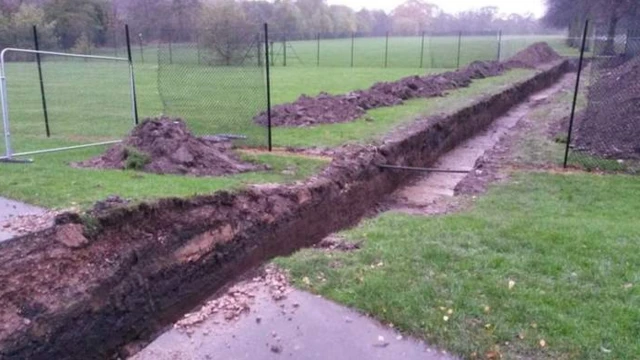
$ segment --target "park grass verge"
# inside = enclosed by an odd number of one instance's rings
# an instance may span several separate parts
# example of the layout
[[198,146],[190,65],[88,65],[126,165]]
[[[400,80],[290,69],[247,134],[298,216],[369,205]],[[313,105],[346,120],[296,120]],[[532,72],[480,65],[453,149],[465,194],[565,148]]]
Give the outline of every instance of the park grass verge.
[[285,183],[303,179],[317,172],[329,162],[319,159],[293,155],[251,154],[241,154],[244,160],[270,165],[271,170],[244,173],[235,175],[216,177],[194,177],[175,175],[162,175],[133,171],[80,169],[69,166],[69,162],[80,161],[100,154],[105,148],[97,148],[46,154],[36,156],[32,164],[0,164],[0,170],[4,174],[0,178],[0,195],[6,197],[49,208],[88,207],[96,201],[111,195],[116,195],[136,201],[150,200],[155,198],[177,196],[191,196],[201,194],[210,194],[223,189],[237,189],[249,184],[270,183]]
[[483,358],[500,353],[506,358],[630,359],[640,354],[639,332],[640,270],[634,265],[640,262],[640,223],[636,219],[640,206],[640,185],[634,177],[621,175],[517,173],[509,184],[494,187],[468,211],[439,217],[425,217],[387,213],[343,234],[350,241],[363,241],[363,248],[357,252],[344,253],[305,249],[288,258],[277,259],[277,263],[290,271],[295,285],[371,314],[409,333],[420,336],[466,358]]

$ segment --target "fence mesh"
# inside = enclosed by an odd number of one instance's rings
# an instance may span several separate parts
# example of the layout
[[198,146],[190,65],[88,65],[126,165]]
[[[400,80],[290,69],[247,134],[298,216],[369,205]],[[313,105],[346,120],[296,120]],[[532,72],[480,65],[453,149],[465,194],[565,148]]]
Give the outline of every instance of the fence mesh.
[[[50,137],[47,136],[36,56],[32,54],[19,54],[5,64],[5,71],[7,88],[8,111],[10,120],[11,146],[14,153],[37,151],[55,148],[121,139],[133,126],[132,104],[130,86],[129,67],[127,62],[101,59],[73,58],[57,55],[40,55]],[[3,136],[1,141],[4,154],[5,141]]]
[[255,123],[253,119],[267,108],[264,66],[264,36],[259,27],[244,27],[242,28],[220,28],[202,29],[194,33],[192,37],[174,42],[171,30],[164,32],[163,41],[158,44],[158,87],[165,114],[183,118],[196,135],[228,135],[242,145],[263,146],[267,144],[267,128]]
[[640,58],[640,38],[636,32],[621,27],[613,38],[608,33],[609,29],[602,27],[596,27],[590,40],[590,65],[584,70],[587,86],[586,97],[578,104],[585,109],[578,114],[574,123],[574,132],[568,160],[570,164],[594,170],[638,172],[640,165]]

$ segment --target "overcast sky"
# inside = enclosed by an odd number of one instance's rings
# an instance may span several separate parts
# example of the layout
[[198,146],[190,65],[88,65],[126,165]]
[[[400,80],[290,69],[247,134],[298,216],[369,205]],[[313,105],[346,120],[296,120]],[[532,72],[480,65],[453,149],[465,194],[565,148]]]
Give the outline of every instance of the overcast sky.
[[[522,14],[531,13],[538,17],[543,17],[545,10],[544,0],[429,0],[428,2],[435,4],[448,13],[456,13],[465,10],[475,8],[480,8],[486,6],[494,6],[498,7],[500,13],[517,13]],[[382,9],[386,11],[390,11],[398,5],[405,1],[403,0],[328,0],[329,5],[337,4],[346,5],[351,7],[357,11],[364,7],[371,9]]]

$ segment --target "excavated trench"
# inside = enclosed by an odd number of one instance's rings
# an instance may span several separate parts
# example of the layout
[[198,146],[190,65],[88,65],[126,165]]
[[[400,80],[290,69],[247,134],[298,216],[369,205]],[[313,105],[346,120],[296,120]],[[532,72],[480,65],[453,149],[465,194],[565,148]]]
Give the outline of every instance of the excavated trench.
[[429,166],[441,155],[482,129],[533,93],[548,87],[573,68],[571,61],[561,61],[548,66],[531,78],[454,113],[426,118],[392,134],[379,146],[345,148],[336,155],[330,166],[321,173],[303,183],[291,185],[255,186],[245,190],[184,199],[172,198],[128,208],[118,208],[92,218],[71,214],[59,218],[53,228],[0,244],[0,278],[4,284],[0,291],[0,357],[4,359],[87,359],[112,357],[123,344],[149,337],[233,279],[236,275],[267,260],[316,243],[331,233],[354,225],[375,206],[380,199],[406,183],[413,174],[381,169],[378,164]]

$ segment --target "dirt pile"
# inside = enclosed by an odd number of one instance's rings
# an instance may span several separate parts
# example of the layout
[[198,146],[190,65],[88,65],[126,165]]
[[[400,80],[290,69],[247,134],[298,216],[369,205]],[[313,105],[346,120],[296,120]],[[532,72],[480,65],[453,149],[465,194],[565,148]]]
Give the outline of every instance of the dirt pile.
[[636,57],[616,67],[607,70],[603,69],[597,71],[600,78],[589,87],[587,110],[578,123],[575,141],[576,150],[585,151],[594,155],[617,159],[640,159],[640,57]]
[[163,117],[161,118],[147,119],[133,129],[129,136],[120,143],[108,149],[103,155],[83,162],[72,164],[72,166],[107,169],[132,169],[161,174],[178,174],[198,176],[216,176],[265,169],[261,167],[243,162],[232,152],[230,142],[211,138],[199,138],[191,134],[183,120]]
[[560,58],[562,57],[545,42],[538,42],[517,53],[513,56],[504,62],[507,67],[512,68],[535,68],[541,65],[562,59]]
[[[307,126],[321,124],[347,122],[352,121],[364,115],[367,110],[382,107],[399,105],[410,99],[443,96],[445,91],[461,87],[469,86],[471,80],[500,75],[505,70],[504,66],[497,62],[483,62],[477,61],[464,68],[459,70],[436,75],[406,77],[397,81],[376,83],[367,90],[360,90],[341,95],[333,95],[322,93],[316,97],[302,96],[293,103],[279,105],[272,107],[272,126]],[[267,113],[261,113],[253,120],[262,125],[267,125]]]

